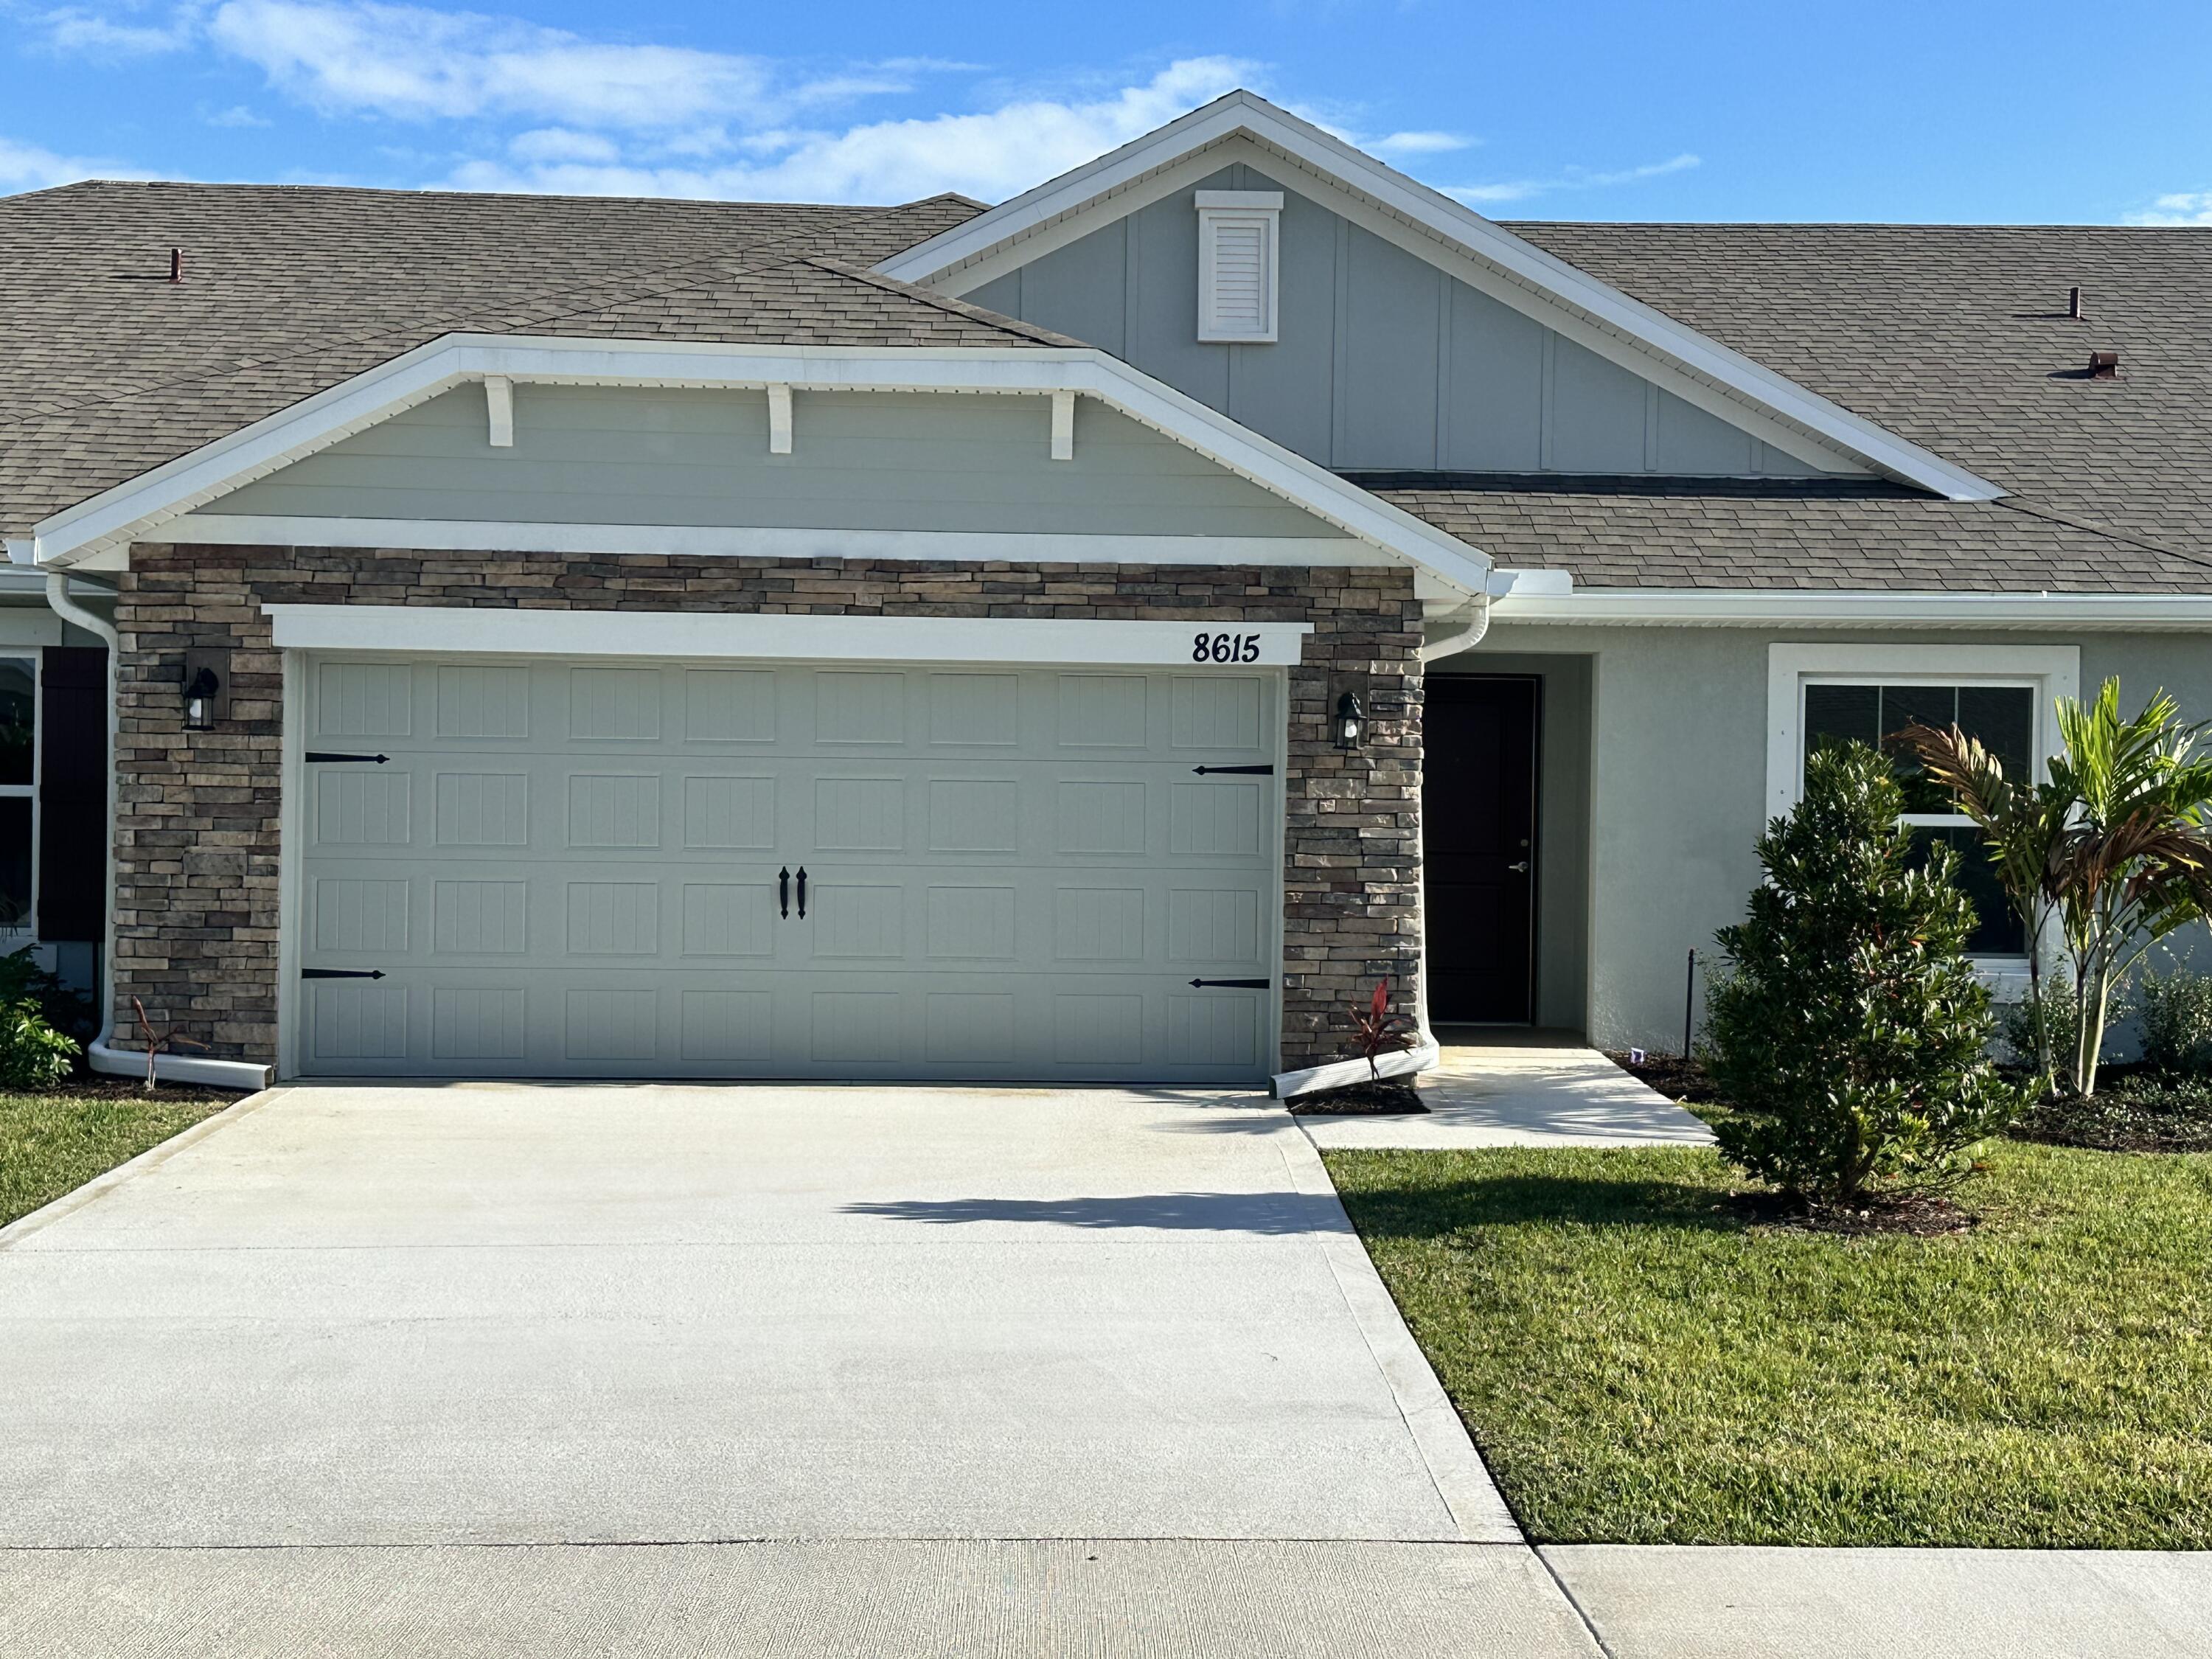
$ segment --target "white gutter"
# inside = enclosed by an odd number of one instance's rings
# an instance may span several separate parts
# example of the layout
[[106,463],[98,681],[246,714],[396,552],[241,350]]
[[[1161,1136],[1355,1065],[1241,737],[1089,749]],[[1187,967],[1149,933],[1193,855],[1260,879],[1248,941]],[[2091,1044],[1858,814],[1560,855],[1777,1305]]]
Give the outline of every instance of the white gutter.
[[[143,1077],[147,1067],[144,1053],[112,1047],[115,1022],[116,805],[116,751],[119,730],[118,697],[119,636],[112,623],[80,605],[70,593],[70,580],[65,570],[51,569],[46,575],[46,598],[57,616],[100,639],[107,652],[106,722],[108,750],[105,854],[104,926],[100,974],[101,1024],[87,1052],[91,1070],[102,1073]],[[161,1080],[249,1089],[266,1087],[270,1068],[246,1062],[164,1054],[155,1056],[155,1075]]]
[[2212,630],[2212,594],[2035,593],[1759,590],[1575,589],[1566,593],[1515,590],[1493,604],[1495,620],[1502,623],[1634,626],[1775,627],[1844,626],[2000,628],[2025,630],[2061,627],[2071,630]]

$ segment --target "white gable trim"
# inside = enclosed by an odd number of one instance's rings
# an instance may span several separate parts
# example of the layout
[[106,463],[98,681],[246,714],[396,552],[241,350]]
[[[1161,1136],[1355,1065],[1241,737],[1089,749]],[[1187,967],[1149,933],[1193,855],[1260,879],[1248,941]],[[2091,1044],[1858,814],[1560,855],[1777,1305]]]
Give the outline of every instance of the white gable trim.
[[[1454,273],[1611,359],[1646,375],[1653,374],[1652,357],[1702,391],[1668,388],[1723,418],[1745,424],[1747,403],[1800,434],[1810,434],[1880,472],[1956,500],[1994,500],[2002,489],[1717,343],[1510,233],[1462,204],[1390,168],[1329,134],[1241,89],[878,265],[878,271],[898,279],[963,293],[1236,160],[1224,148],[1242,138],[1333,183],[1413,235],[1390,238],[1450,270],[1454,252],[1491,276]],[[1547,304],[1584,319],[1579,331],[1534,307]],[[1796,453],[1805,442],[1768,440]]]
[[271,546],[538,554],[559,556],[625,555],[952,562],[1331,567],[1395,566],[1401,562],[1358,539],[1338,536],[1283,538],[831,529],[466,520],[409,520],[229,514],[203,511],[183,515],[160,528],[158,538],[171,544]]
[[[785,386],[812,390],[1091,396],[1341,530],[1469,593],[1483,592],[1492,562],[1477,550],[1113,357],[1091,349],[823,347],[453,335],[429,343],[43,520],[33,531],[34,561],[52,566],[120,564],[131,541],[151,538],[160,526],[245,484],[461,384],[492,377],[550,384],[723,388]],[[1040,455],[1048,426],[1040,410]]]

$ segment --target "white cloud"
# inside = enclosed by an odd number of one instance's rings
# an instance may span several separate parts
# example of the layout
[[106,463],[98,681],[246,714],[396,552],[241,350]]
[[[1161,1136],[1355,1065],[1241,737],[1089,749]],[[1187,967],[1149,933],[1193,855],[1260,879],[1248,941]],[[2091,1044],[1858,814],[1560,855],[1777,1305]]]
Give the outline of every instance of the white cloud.
[[1472,147],[1477,141],[1458,134],[1437,131],[1413,131],[1391,133],[1361,146],[1378,155],[1410,156],[1450,153]]
[[2150,209],[2124,215],[2124,223],[2138,226],[2212,226],[2212,191],[2168,193],[2155,198]]
[[793,200],[894,202],[951,190],[991,200],[1011,195],[1100,155],[1237,86],[1254,68],[1237,60],[1213,58],[1178,61],[1146,82],[1087,100],[1026,98],[984,112],[865,124],[838,131],[780,131],[754,134],[732,144],[738,155],[720,165],[681,165],[652,156],[593,165],[577,158],[510,156],[510,162],[472,161],[458,169],[452,181],[461,188]]
[[207,35],[216,49],[259,67],[280,92],[319,112],[417,121],[517,118],[638,132],[672,132],[703,122],[732,120],[748,126],[788,118],[808,109],[910,88],[915,73],[908,66],[865,67],[815,78],[793,76],[766,58],[676,46],[603,41],[513,17],[364,0],[223,0],[207,19]]
[[518,135],[508,145],[508,153],[515,161],[527,164],[582,162],[598,164],[612,163],[619,160],[620,151],[611,141],[600,135],[556,128],[535,130]]
[[1700,157],[1683,153],[1663,161],[1620,170],[1596,172],[1572,167],[1549,179],[1528,179],[1473,185],[1443,187],[1447,193],[1470,205],[1493,204],[1516,202],[1559,191],[1610,187],[1679,173],[1700,166]]
[[43,14],[36,20],[46,33],[46,45],[60,51],[106,58],[155,55],[180,51],[191,44],[196,33],[198,8],[191,3],[176,7],[163,22],[131,21],[141,15],[137,7],[127,7],[121,20],[84,7],[64,7]]
[[140,170],[123,167],[94,160],[62,155],[39,147],[0,138],[0,193],[43,189],[95,177],[137,179],[151,176]]
[[205,114],[202,117],[207,125],[220,128],[264,128],[272,125],[268,119],[258,115],[244,105],[236,105],[218,112]]

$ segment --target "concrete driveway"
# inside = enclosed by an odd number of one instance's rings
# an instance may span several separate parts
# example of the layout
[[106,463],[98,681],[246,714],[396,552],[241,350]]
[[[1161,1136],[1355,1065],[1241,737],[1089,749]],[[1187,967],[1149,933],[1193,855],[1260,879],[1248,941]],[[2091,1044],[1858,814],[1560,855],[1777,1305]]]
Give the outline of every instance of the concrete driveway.
[[[1391,1594],[1372,1644],[1340,1628],[1313,1651],[1483,1651],[1504,1632],[1525,1652],[1591,1652],[1558,1589],[1525,1547],[1348,1226],[1310,1146],[1279,1108],[1248,1096],[1186,1092],[475,1085],[290,1088],[260,1098],[0,1237],[0,1571],[44,1641],[86,1605],[82,1574],[122,1575],[130,1607],[167,1606],[135,1573],[204,1602],[204,1577],[304,1584],[339,1570],[191,1564],[200,1549],[359,1546],[371,1581],[430,1571],[406,1550],[473,1553],[501,1605],[543,1616],[593,1547],[773,1545],[713,1573],[829,1575],[855,1608],[888,1594],[879,1552],[898,1540],[972,1540],[1000,1554],[966,1558],[994,1604],[1029,1571],[1044,1595],[1060,1540],[1120,1540],[1088,1556],[1103,1594],[1165,1607],[1180,1551],[1204,1548],[1216,1651],[1246,1646],[1223,1607],[1249,1602],[1251,1651],[1305,1651],[1279,1624],[1331,1579],[1426,1586]],[[300,1642],[303,1604],[276,1597],[270,1638]],[[534,1592],[518,1557],[480,1546],[547,1546]],[[1259,1578],[1239,1593],[1224,1560],[1246,1546]],[[792,1634],[795,1651],[840,1649],[828,1626]]]

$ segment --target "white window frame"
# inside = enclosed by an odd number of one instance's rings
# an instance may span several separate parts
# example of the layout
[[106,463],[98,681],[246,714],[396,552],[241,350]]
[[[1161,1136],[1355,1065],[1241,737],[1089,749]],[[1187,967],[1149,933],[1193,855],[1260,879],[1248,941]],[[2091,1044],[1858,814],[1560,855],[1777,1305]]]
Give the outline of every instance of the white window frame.
[[[1805,688],[1815,684],[1913,684],[2025,686],[2035,693],[2033,775],[2036,781],[2047,780],[2049,758],[2063,746],[2056,720],[2056,702],[2080,695],[2079,647],[1920,645],[1776,644],[1770,647],[1768,699],[1767,817],[1782,817],[1792,810],[1802,794]],[[2016,994],[2026,988],[2026,954],[1975,957],[1984,980],[2001,995]],[[1899,822],[1916,827],[1971,826],[1972,819],[1952,814],[1905,814]],[[2036,943],[2046,957],[2052,943],[2047,935]]]
[[[1199,219],[1198,292],[1198,338],[1201,343],[1273,343],[1279,338],[1279,220],[1284,198],[1280,191],[1201,191],[1195,192]],[[1218,316],[1215,267],[1218,234],[1227,224],[1255,224],[1261,229],[1266,323],[1262,330],[1226,329]]]
[[43,716],[43,645],[0,645],[0,659],[29,661],[31,672],[33,742],[30,782],[23,784],[0,784],[0,799],[27,799],[31,802],[28,907],[25,923],[19,927],[0,926],[0,952],[11,951],[37,942],[40,890],[41,807],[39,787],[43,771],[44,720]]

